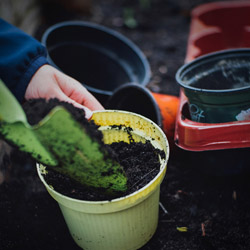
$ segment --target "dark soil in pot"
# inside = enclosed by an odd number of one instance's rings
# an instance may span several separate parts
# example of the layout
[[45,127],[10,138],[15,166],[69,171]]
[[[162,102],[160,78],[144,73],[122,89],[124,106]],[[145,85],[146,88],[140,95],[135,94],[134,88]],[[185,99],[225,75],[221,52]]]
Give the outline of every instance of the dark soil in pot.
[[[98,201],[96,200],[107,200],[130,194],[138,190],[143,187],[148,183],[156,176],[160,169],[159,154],[164,158],[165,154],[164,152],[154,148],[150,142],[142,143],[133,141],[133,137],[131,135],[131,143],[119,142],[113,143],[110,145],[105,145],[102,141],[102,133],[96,129],[98,128],[93,121],[90,122],[85,119],[85,115],[83,110],[76,108],[71,104],[54,99],[47,101],[44,99],[35,99],[25,102],[24,109],[27,115],[28,120],[31,125],[37,124],[40,120],[46,116],[50,110],[57,106],[62,106],[67,109],[80,124],[86,129],[88,134],[90,134],[92,138],[96,138],[102,147],[106,147],[113,158],[118,161],[124,170],[127,177],[127,191],[124,193],[112,195],[103,194],[102,190],[98,190],[84,186],[68,177],[53,170],[53,167],[47,168],[48,174],[44,175],[45,180],[49,185],[53,186],[55,190],[67,196],[82,200]],[[130,133],[131,127],[126,130]]]
[[196,88],[201,91],[204,90],[234,90],[249,87],[250,81],[249,68],[250,64],[247,60],[249,51],[247,50],[238,50],[238,57],[235,50],[228,50],[228,55],[225,53],[220,55],[217,51],[217,57],[216,59],[216,53],[214,53],[215,56],[210,58],[205,59],[193,64],[188,71],[183,74],[183,84],[187,84],[185,85]]

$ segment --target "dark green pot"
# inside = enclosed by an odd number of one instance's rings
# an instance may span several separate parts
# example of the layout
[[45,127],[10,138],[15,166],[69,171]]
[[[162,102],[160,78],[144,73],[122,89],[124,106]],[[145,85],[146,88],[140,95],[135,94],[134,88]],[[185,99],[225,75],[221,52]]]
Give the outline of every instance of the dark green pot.
[[183,89],[188,101],[191,120],[198,122],[209,123],[219,123],[244,120],[250,120],[250,49],[234,49],[230,50],[225,50],[200,57],[187,64],[183,65],[176,73],[176,80]]

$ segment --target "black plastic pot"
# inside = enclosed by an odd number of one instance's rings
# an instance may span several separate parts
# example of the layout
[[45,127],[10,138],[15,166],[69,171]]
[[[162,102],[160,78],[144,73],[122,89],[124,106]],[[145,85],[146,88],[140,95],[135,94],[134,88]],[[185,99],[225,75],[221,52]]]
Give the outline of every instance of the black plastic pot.
[[162,127],[162,118],[161,114],[160,109],[154,97],[150,91],[146,88],[136,83],[129,83],[121,86],[115,90],[112,96],[108,99],[107,104],[107,109],[114,109],[128,111],[136,113],[144,116],[150,119],[155,122],[158,126]]
[[78,21],[69,21],[56,24],[47,29],[42,38],[42,44],[48,49],[48,60],[50,64],[56,67],[63,72],[80,81],[105,107],[108,97],[112,95],[114,90],[121,85],[131,82],[135,82],[144,86],[148,83],[151,75],[150,66],[145,56],[139,48],[132,42],[124,36],[113,30],[93,23]]

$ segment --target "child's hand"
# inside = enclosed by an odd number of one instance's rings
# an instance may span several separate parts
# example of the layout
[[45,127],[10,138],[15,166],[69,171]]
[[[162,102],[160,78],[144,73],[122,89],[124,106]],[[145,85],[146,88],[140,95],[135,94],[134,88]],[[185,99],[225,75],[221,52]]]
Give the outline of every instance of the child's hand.
[[105,109],[102,106],[88,90],[80,83],[74,79],[66,75],[53,67],[49,65],[43,65],[34,75],[31,80],[26,90],[25,99],[44,98],[48,99],[53,98],[58,98],[59,100],[71,103],[76,107],[84,109],[86,114],[87,119],[91,118],[93,110],[101,110]]

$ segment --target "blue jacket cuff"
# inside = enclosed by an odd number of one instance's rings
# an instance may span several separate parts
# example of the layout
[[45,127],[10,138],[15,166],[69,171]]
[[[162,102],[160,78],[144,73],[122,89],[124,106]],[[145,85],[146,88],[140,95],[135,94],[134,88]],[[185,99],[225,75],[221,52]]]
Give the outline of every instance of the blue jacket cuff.
[[22,102],[24,100],[24,96],[28,85],[31,79],[38,69],[45,64],[48,64],[46,57],[42,56],[37,56],[37,57],[33,59],[30,63],[30,65],[24,73],[22,77],[14,90],[13,93],[18,100],[20,102]]

